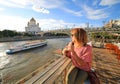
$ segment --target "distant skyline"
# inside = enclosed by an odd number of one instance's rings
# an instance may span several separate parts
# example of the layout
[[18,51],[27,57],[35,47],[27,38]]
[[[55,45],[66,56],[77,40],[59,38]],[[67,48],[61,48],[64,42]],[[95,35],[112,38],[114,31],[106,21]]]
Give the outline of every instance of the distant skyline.
[[115,20],[120,20],[120,9],[119,11],[120,5],[120,0],[0,0],[0,31],[5,29],[12,30],[21,31],[25,31],[25,28],[32,17],[36,20],[36,23],[39,23],[40,26],[43,31],[46,30],[50,30],[62,28],[72,28],[73,26],[78,27],[86,27],[86,23],[89,23],[89,26],[98,27],[102,27],[104,23],[105,21],[105,23],[112,19]]

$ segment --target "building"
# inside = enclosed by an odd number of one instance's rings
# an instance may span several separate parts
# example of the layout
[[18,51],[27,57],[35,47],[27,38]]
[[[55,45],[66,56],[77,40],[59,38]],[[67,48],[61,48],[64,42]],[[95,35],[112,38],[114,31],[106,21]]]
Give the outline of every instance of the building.
[[41,32],[41,28],[39,27],[39,23],[36,24],[36,20],[33,18],[31,18],[30,23],[29,21],[26,28],[25,26],[25,31],[28,33],[35,35],[37,35],[37,33]]
[[120,26],[120,20],[110,20],[109,22],[105,24],[105,28],[111,28]]

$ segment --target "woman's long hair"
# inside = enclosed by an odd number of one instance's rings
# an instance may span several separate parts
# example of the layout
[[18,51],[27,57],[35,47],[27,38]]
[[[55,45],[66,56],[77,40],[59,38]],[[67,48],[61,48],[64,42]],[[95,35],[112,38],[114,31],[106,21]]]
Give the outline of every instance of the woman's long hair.
[[86,45],[88,41],[87,34],[85,30],[81,28],[75,28],[71,29],[71,33],[72,32],[74,31],[75,33],[75,37],[78,42],[81,42],[85,45],[84,46]]

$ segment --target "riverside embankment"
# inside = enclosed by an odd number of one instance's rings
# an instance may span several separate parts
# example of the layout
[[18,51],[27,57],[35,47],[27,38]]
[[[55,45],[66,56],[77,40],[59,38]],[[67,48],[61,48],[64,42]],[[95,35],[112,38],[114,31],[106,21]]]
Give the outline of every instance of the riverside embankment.
[[70,36],[42,36],[44,37],[38,36],[34,36],[30,37],[8,37],[0,38],[0,42],[10,42],[17,41],[21,41],[34,40],[44,39],[48,39],[61,38],[68,38]]

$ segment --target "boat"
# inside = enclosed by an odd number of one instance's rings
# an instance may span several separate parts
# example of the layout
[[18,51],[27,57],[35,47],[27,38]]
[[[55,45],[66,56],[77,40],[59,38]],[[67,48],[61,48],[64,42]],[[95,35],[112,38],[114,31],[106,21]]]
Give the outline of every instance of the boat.
[[13,48],[11,48],[7,50],[6,49],[6,54],[12,54],[18,52],[27,50],[39,47],[47,45],[47,41],[37,41],[39,42],[26,43],[22,45],[17,46]]

